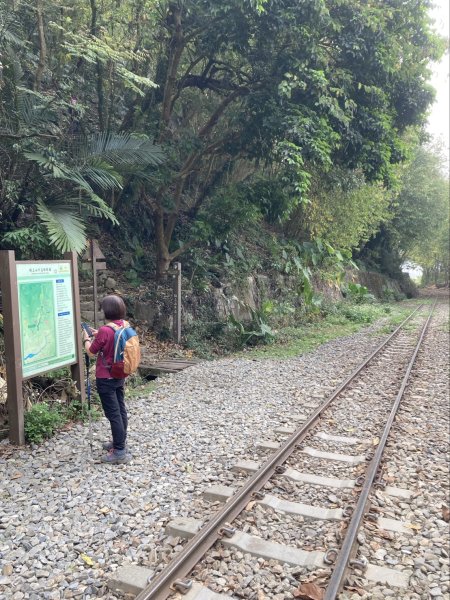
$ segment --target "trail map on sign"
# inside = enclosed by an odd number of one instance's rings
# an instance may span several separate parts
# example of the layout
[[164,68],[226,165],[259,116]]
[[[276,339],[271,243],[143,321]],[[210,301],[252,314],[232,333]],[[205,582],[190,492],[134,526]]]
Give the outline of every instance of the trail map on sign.
[[21,283],[19,293],[21,300],[21,321],[23,352],[23,365],[28,367],[38,360],[54,357],[56,353],[56,335],[55,312],[53,282],[43,282],[39,283]]
[[71,269],[69,262],[30,263],[16,263],[17,271],[20,327],[22,372],[24,378],[56,368],[74,363],[76,359]]

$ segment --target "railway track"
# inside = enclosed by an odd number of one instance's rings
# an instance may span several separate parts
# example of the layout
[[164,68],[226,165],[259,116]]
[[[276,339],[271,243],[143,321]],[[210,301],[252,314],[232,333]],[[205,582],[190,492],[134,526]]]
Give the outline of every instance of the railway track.
[[[174,519],[167,525],[167,532],[174,537],[189,540],[173,560],[138,593],[137,600],[162,600],[176,595],[191,600],[217,600],[230,597],[230,588],[218,593],[209,589],[206,584],[220,591],[223,583],[220,570],[221,556],[231,557],[231,568],[239,569],[239,561],[268,562],[274,579],[273,594],[264,598],[290,598],[296,589],[301,597],[301,582],[309,577],[320,584],[315,591],[325,600],[333,600],[338,597],[350,573],[359,573],[368,581],[382,582],[400,590],[408,585],[407,578],[401,571],[372,564],[358,555],[358,533],[365,519],[373,519],[381,530],[391,532],[406,530],[401,521],[381,517],[371,509],[370,497],[376,487],[392,497],[407,498],[410,493],[407,489],[384,486],[381,461],[386,442],[433,311],[422,306],[418,308],[327,398],[320,405],[317,401],[301,408],[308,410],[307,414],[286,415],[284,427],[280,427],[258,443],[256,460],[238,462],[233,468],[236,474],[236,487],[215,486],[205,489],[205,521],[182,518]],[[245,582],[240,578],[231,594],[233,598],[245,597]],[[298,502],[306,493],[310,502]]]

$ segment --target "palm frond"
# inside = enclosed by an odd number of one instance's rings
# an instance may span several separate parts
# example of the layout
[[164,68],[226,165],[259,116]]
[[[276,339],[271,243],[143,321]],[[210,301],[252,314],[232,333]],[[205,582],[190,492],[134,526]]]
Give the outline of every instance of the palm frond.
[[73,211],[73,207],[66,205],[55,205],[49,206],[40,200],[37,205],[37,214],[47,229],[51,243],[61,252],[72,251],[79,253],[84,249],[86,242],[86,236],[84,224],[78,215]]
[[85,166],[78,169],[73,169],[73,173],[78,175],[85,180],[88,181],[104,191],[108,190],[121,189],[121,180],[120,175],[115,172],[113,168],[108,165],[104,165],[100,167],[96,166]]
[[38,129],[47,128],[56,121],[56,115],[49,109],[48,104],[42,96],[17,85],[17,102],[18,116],[23,125],[27,126],[29,128]]
[[111,207],[100,197],[93,193],[89,197],[88,199],[82,201],[82,206],[87,212],[93,216],[103,218],[110,220],[113,224],[117,225],[119,223]]
[[103,132],[80,140],[76,150],[75,159],[89,162],[93,160],[100,159],[118,169],[125,168],[133,166],[138,167],[142,167],[161,164],[164,159],[164,155],[160,146],[154,144],[147,139],[133,136],[123,133],[109,133]]
[[43,170],[51,174],[54,178],[72,180],[70,168],[66,165],[59,161],[53,152],[46,152],[45,154],[36,152],[24,152],[24,156],[29,160],[36,162]]

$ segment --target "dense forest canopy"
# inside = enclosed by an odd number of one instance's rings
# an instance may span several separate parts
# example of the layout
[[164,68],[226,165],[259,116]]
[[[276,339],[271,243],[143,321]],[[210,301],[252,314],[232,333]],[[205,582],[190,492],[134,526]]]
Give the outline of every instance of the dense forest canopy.
[[428,0],[382,0],[375,2],[356,0],[158,0],[53,0],[2,0],[0,7],[0,244],[29,256],[84,247],[86,235],[114,228],[118,222],[135,247],[153,245],[157,272],[161,275],[178,255],[203,246],[249,220],[266,224],[278,237],[307,242],[321,237],[338,249],[377,258],[386,246],[397,264],[409,257],[430,266],[439,252],[445,258],[445,229],[435,229],[446,209],[444,176],[436,174],[436,153],[423,148],[423,128],[434,93],[428,82],[430,61],[439,60],[445,45],[433,31]]

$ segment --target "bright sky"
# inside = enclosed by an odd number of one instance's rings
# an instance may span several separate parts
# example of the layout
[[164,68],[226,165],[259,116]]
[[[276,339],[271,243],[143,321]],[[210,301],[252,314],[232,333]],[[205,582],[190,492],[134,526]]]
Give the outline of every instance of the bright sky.
[[[445,146],[447,157],[449,156],[449,150],[450,146],[449,137],[449,116],[450,112],[449,91],[449,67],[450,63],[448,49],[440,63],[433,65],[433,75],[431,82],[437,93],[435,102],[432,108],[428,121],[428,130],[437,140],[442,140]],[[436,22],[435,27],[438,32],[449,40],[449,0],[434,0],[435,7],[431,13]]]

